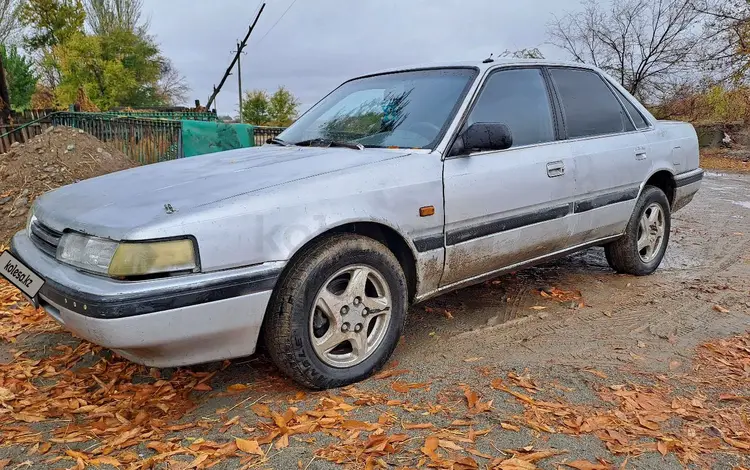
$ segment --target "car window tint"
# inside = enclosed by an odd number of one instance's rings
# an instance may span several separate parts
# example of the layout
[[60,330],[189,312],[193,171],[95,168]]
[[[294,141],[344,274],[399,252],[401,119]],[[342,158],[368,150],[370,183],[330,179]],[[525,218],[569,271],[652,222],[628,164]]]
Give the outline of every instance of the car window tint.
[[495,72],[489,77],[477,102],[469,117],[468,125],[479,122],[490,123],[499,123],[507,125],[511,131],[513,140],[513,147],[551,141],[555,139],[551,108],[544,79],[539,69],[515,69]]
[[617,88],[613,87],[615,91],[619,96],[623,104],[634,121],[637,128],[641,129],[649,127],[648,123],[641,113],[625,95],[620,92]]
[[561,68],[551,68],[550,70],[562,103],[568,137],[576,138],[616,133],[633,130],[633,126],[613,93],[599,75],[589,70]]

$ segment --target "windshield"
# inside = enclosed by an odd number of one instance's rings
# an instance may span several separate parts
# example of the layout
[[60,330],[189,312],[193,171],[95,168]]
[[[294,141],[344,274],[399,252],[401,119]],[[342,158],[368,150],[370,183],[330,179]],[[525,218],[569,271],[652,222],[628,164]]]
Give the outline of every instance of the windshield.
[[346,142],[371,147],[434,148],[450,123],[461,101],[477,73],[474,69],[453,68],[409,71],[367,77],[353,80],[344,84],[322,100],[289,128],[277,137],[288,144],[312,145],[316,143]]

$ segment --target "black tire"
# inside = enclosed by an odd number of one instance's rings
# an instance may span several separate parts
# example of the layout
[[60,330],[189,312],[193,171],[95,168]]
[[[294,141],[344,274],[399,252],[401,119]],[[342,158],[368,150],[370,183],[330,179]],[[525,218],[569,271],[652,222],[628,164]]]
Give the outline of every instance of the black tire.
[[[605,246],[605,255],[610,266],[617,272],[639,276],[650,275],[658,268],[662,261],[668,245],[671,227],[671,218],[670,205],[666,195],[661,189],[653,186],[646,186],[640,195],[623,237]],[[664,232],[663,241],[654,258],[647,262],[642,259],[639,253],[637,241],[639,232],[639,223],[643,213],[653,204],[660,205],[664,215]]]
[[[407,310],[407,285],[403,271],[397,259],[388,248],[374,239],[354,234],[337,234],[323,239],[306,248],[296,256],[279,281],[269,305],[264,323],[264,339],[269,356],[280,370],[294,380],[307,387],[320,390],[339,387],[363,380],[379,370],[391,356],[402,334]],[[340,270],[352,265],[365,265],[376,269],[383,277],[391,294],[391,318],[381,343],[367,359],[360,363],[346,368],[333,367],[323,362],[315,351],[310,336],[310,317],[317,294],[328,279]]]

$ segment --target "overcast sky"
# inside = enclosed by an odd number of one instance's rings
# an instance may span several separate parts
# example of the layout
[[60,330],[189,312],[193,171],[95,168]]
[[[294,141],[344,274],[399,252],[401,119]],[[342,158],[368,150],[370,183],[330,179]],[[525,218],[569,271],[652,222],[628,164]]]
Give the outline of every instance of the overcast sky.
[[[561,52],[546,44],[546,24],[553,15],[578,7],[578,0],[461,0],[267,0],[267,5],[256,29],[251,36],[242,64],[243,89],[247,90],[257,88],[273,91],[280,85],[287,86],[299,99],[305,109],[347,78],[389,67],[449,60],[482,60],[492,52],[539,47],[548,58],[562,58]],[[236,41],[243,36],[262,2],[253,0],[144,0],[145,13],[151,18],[151,32],[156,35],[164,54],[172,59],[191,87],[190,100],[199,99],[205,104],[213,85],[218,83],[231,60]],[[218,98],[217,109],[220,114],[237,115],[238,97],[236,76],[230,76]]]

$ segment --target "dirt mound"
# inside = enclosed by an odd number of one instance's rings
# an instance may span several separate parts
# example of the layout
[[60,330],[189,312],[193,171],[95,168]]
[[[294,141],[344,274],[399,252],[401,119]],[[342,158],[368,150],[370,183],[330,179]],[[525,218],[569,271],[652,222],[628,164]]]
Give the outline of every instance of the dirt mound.
[[138,165],[119,150],[112,149],[97,139],[81,130],[65,127],[48,128],[45,133],[30,140],[24,144],[14,144],[8,153],[0,155],[0,246],[7,244],[10,239],[25,223],[28,211],[34,199],[44,193],[59,187],[97,176],[133,167]]

